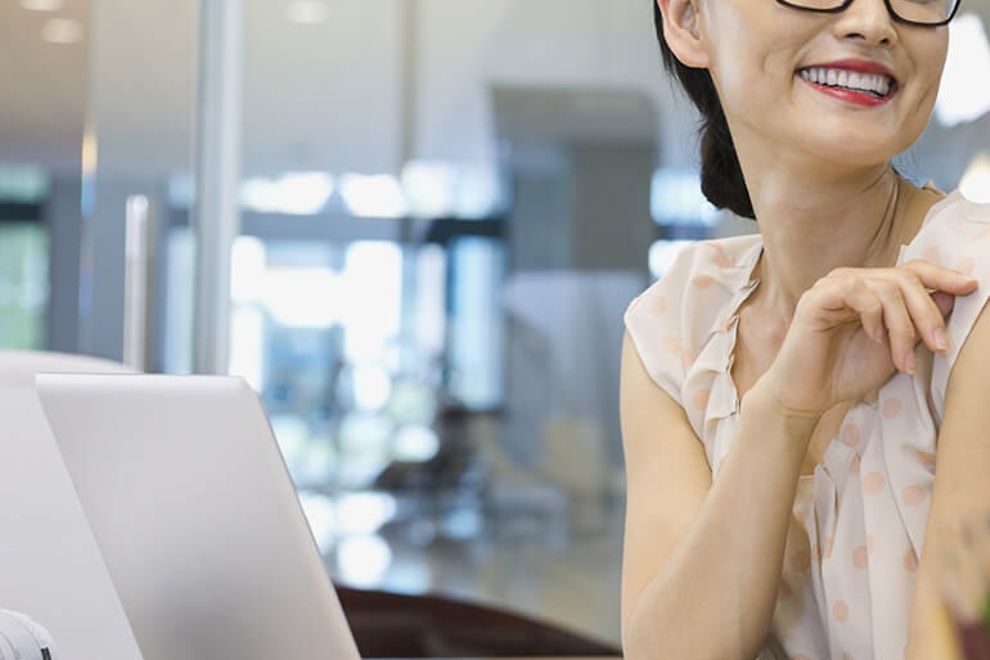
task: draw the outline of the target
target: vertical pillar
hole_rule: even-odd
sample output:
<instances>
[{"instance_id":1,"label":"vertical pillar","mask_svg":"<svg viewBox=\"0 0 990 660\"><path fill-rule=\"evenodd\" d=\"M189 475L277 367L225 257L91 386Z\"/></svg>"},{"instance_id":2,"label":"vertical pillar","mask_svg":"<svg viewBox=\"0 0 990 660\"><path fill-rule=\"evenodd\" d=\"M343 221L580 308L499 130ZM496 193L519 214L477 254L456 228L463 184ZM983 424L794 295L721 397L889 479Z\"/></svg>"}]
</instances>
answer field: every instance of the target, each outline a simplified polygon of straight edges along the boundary
<instances>
[{"instance_id":1,"label":"vertical pillar","mask_svg":"<svg viewBox=\"0 0 990 660\"><path fill-rule=\"evenodd\" d=\"M194 219L197 241L194 341L194 368L197 373L222 374L227 372L229 359L231 247L239 231L240 217L238 194L240 179L242 87L243 69L244 14L243 0L206 0L201 3L201 28L196 162L197 192Z\"/></svg>"},{"instance_id":2,"label":"vertical pillar","mask_svg":"<svg viewBox=\"0 0 990 660\"><path fill-rule=\"evenodd\" d=\"M419 39L418 24L420 12L420 0L406 0L399 5L402 38L401 59L402 109L400 126L399 170L414 159L416 150L416 131L418 119L419 60L418 55ZM417 297L417 260L419 249L415 242L411 217L401 219L400 244L402 255L402 279L400 305L400 370L404 371L415 366L415 360L418 355L415 345L415 304Z\"/></svg>"}]
</instances>

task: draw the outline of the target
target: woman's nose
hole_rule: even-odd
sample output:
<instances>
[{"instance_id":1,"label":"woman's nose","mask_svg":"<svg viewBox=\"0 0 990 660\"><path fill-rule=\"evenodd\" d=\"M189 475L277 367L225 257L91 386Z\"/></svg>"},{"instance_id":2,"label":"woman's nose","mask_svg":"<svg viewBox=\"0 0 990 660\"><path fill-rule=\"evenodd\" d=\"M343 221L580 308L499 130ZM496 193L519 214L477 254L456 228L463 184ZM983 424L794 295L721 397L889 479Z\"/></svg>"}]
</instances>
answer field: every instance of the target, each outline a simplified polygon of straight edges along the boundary
<instances>
[{"instance_id":1,"label":"woman's nose","mask_svg":"<svg viewBox=\"0 0 990 660\"><path fill-rule=\"evenodd\" d=\"M897 40L897 32L894 25L894 20L884 0L855 0L842 12L838 16L834 29L837 38L844 39L861 39L869 45L893 45Z\"/></svg>"}]
</instances>

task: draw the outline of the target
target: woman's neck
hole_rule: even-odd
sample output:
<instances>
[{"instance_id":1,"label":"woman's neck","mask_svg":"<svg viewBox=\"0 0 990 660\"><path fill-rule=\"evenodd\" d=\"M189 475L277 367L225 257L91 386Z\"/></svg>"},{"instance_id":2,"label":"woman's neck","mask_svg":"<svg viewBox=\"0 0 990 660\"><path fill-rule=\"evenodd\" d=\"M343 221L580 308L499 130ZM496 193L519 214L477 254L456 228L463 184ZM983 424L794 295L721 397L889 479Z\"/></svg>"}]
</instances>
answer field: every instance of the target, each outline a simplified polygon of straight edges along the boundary
<instances>
[{"instance_id":1,"label":"woman's neck","mask_svg":"<svg viewBox=\"0 0 990 660\"><path fill-rule=\"evenodd\" d=\"M910 241L919 229L926 211L938 200L904 180L889 166L867 176L859 175L849 180L833 179L824 184L797 180L787 172L761 176L752 188L751 194L765 248L754 275L762 281L752 303L788 324L801 295L832 270L839 267L890 267L896 263L901 245Z\"/></svg>"}]
</instances>

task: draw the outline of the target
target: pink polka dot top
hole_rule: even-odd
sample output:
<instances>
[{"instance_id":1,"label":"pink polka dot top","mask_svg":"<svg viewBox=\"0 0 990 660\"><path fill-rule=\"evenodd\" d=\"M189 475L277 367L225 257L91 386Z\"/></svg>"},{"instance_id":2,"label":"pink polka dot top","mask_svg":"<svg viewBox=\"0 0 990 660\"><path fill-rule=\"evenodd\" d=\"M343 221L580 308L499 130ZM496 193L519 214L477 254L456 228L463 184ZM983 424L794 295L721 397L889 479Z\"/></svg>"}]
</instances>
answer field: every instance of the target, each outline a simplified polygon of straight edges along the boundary
<instances>
[{"instance_id":1,"label":"pink polka dot top","mask_svg":"<svg viewBox=\"0 0 990 660\"><path fill-rule=\"evenodd\" d=\"M950 348L945 354L932 354L923 344L918 347L916 375L895 373L873 401L861 401L851 408L813 475L800 476L771 635L760 658L849 659L904 659L912 596L936 469L936 447L951 367L990 294L990 204L974 203L955 190L930 209L918 234L899 250L898 264L920 258L968 273L979 281L979 288L969 296L958 298L947 322ZM692 243L681 250L664 276L631 302L623 320L649 376L683 407L698 438L702 441L714 479L736 433L739 404L731 374L738 321L737 310L760 283L752 274L763 248L761 235L755 234Z\"/></svg>"}]
</instances>

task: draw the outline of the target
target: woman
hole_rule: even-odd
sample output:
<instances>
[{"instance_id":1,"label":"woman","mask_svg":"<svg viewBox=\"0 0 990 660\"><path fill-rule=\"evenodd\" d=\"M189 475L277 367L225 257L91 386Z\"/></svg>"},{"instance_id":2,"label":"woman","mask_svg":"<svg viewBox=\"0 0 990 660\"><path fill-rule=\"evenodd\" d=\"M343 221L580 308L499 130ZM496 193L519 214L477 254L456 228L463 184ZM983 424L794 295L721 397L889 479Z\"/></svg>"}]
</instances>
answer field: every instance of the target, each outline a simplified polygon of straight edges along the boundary
<instances>
[{"instance_id":1,"label":"woman","mask_svg":"<svg viewBox=\"0 0 990 660\"><path fill-rule=\"evenodd\" d=\"M930 120L947 52L953 2L923 0L655 0L657 27L664 58L704 116L702 190L715 205L758 220L760 234L696 243L681 251L666 275L633 301L625 315L621 402L628 494L622 592L622 641L628 658L938 658L935 571L942 530L990 503L990 410L983 390L990 372L990 314L980 314L990 292L990 205L973 204L956 191L946 196L930 184L918 189L900 177L889 161L916 141Z\"/></svg>"}]
</instances>

